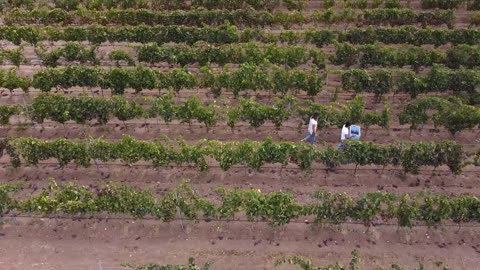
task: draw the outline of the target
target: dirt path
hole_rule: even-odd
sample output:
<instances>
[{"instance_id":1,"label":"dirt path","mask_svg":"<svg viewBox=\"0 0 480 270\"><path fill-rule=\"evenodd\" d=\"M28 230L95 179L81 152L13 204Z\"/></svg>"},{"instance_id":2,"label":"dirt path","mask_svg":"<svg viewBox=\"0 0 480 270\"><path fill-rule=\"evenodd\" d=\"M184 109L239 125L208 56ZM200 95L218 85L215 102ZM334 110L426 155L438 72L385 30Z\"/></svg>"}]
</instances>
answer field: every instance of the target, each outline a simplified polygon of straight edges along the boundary
<instances>
[{"instance_id":1,"label":"dirt path","mask_svg":"<svg viewBox=\"0 0 480 270\"><path fill-rule=\"evenodd\" d=\"M352 250L359 249L362 269L391 269L391 264L395 263L412 270L422 261L428 269L441 270L439 262L447 263L449 269L462 270L480 269L480 224L468 224L463 227L442 226L438 228L416 227L412 229L400 229L395 226L378 226L367 229L362 225L349 224L319 227L299 221L280 228L273 228L265 223L227 222L174 222L167 224L152 220L97 219L79 220L21 217L14 219L9 216L0 218L0 270L118 270L121 263L186 263L189 257L195 257L199 263L213 262L212 270L235 269L273 269L274 261L285 255L301 255L310 257L318 264L340 262L347 266ZM169 166L158 168L142 163L129 167L116 162L82 169L72 164L60 169L52 160L37 166L28 166L15 169L8 165L8 157L0 157L0 184L24 181L24 188L17 196L37 194L48 185L48 177L54 177L61 183L72 180L94 189L111 181L150 189L158 196L188 179L192 187L204 197L216 199L215 188L221 186L228 188L259 189L263 192L282 190L292 192L299 203L309 202L313 191L320 189L357 196L369 192L380 190L401 194L427 190L447 195L470 194L480 196L480 167L467 166L461 175L453 176L445 166L432 172L432 168L423 168L418 175L404 174L400 168L365 166L354 172L354 166L342 166L334 172L327 172L323 165L315 164L310 175L291 165L281 169L277 164L265 166L256 173L239 165L224 173L214 164L207 173L201 173L189 166ZM137 139L150 140L166 135L172 139L182 137L189 143L203 139L227 141L248 139L261 141L270 136L277 141L298 141L305 136L305 125L299 127L299 119L291 119L278 131L269 123L254 131L247 123L239 123L233 133L223 120L210 131L198 123L191 126L178 123L167 125L155 119L122 122L114 120L105 126L91 125L87 128L81 125L70 123L63 125L46 121L44 125L21 125L18 118L13 117L14 125L0 127L0 138L11 136L30 136L43 139L101 137L114 141L125 135L131 135ZM364 93L367 111L382 110L382 100L392 105L391 126L388 130L372 126L362 140L378 143L392 143L398 141L440 141L451 138L464 145L466 152L480 149L479 130L463 131L454 138L445 130L434 131L431 125L425 126L423 130L410 133L407 126L398 124L398 114L411 99L409 95L388 93L380 101L372 94ZM330 73L323 91L313 98L303 93L294 93L298 100L310 100L325 104L335 100L342 104L354 97L355 93L343 91L333 94L341 84L341 75ZM180 90L175 99L180 103L193 95L208 103L214 101L238 104L232 92L224 91L219 99L208 89ZM12 92L0 88L0 104L25 104L41 92L32 88L27 94L18 89ZM24 53L28 61L17 69L20 76L31 76L43 68L33 46L25 44ZM97 50L101 66L112 67L115 63L107 59L110 52L116 49L127 50L136 58L132 43L103 43ZM111 91L105 90L75 87L51 91L61 94L111 97ZM333 127L321 130L319 140L332 146L339 142L339 128ZM471 14L464 5L455 12L455 28L468 28ZM166 93L165 89L146 90L136 94L129 88L123 97L137 100ZM266 92L242 91L243 97L256 96L258 101L271 104L276 96ZM421 13L421 1L401 0L401 6L410 6ZM164 71L180 66L166 63L157 63L151 67ZM331 26L316 28L351 29L356 25L341 23ZM323 9L321 0L311 0L309 11ZM66 42L44 41L46 48L62 47ZM343 66L336 66L327 61L327 67L331 72L348 69ZM324 52L335 53L334 44L319 48ZM2 48L18 48L9 42L0 41ZM1 71L14 67L6 61L0 65ZM304 29L312 25L294 25L292 31ZM187 67L197 74L200 65L192 64ZM336 11L344 10L343 4L336 0ZM419 69L419 74L426 74L431 67ZM280 33L279 27L271 27L271 33ZM437 49L444 51L451 45L443 45ZM280 267L275 269L299 269L291 267ZM428 93L440 96L451 93ZM385 47L402 47L398 43ZM372 71L380 67L367 67ZM307 68L309 63L298 68Z\"/></svg>"},{"instance_id":2,"label":"dirt path","mask_svg":"<svg viewBox=\"0 0 480 270\"><path fill-rule=\"evenodd\" d=\"M102 137L107 140L118 140L127 134L139 140L154 140L166 136L172 139L181 138L192 143L204 139L223 141L264 140L270 137L276 141L283 141L298 142L306 136L306 126L302 124L300 119L291 119L277 130L271 123L267 123L256 130L246 122L239 122L233 130L222 121L208 131L203 124L198 123L190 124L175 122L168 124L149 119L150 120L133 120L124 122L112 120L104 126L92 125L82 125L68 122L65 126L55 122L48 122L42 124L13 124L8 126L0 127L0 138L11 137L30 137L41 138L46 140L62 138L75 139L98 138ZM370 141L376 143L393 143L401 141L411 141L415 142L424 141L440 142L447 139L452 140L452 135L444 128L435 129L431 126L427 126L420 130L410 131L408 125L395 125L387 129L376 126L371 127L367 130L362 129L362 141ZM480 147L479 129L460 131L454 138L456 142L464 145L466 150L472 152ZM329 127L320 130L316 143L325 143L335 146L339 143L339 137L340 129L336 127Z\"/></svg>"},{"instance_id":3,"label":"dirt path","mask_svg":"<svg viewBox=\"0 0 480 270\"><path fill-rule=\"evenodd\" d=\"M344 225L340 227L315 228L311 225L299 224L292 224L280 229L273 229L265 224L255 224L236 222L222 222L200 223L194 225L184 224L185 230L176 222L165 224L154 221L121 221L115 220L101 221L93 220L81 221L17 218L18 225L6 218L0 228L0 268L9 270L66 269L117 269L121 263L186 263L189 257L195 257L198 263L213 262L213 269L274 269L273 264L280 257L293 254L307 256L322 264L339 261L347 266L352 249L359 250L363 269L389 269L392 262L411 269L418 266L418 262L423 262L428 269L442 269L435 266L439 261L445 263L455 270L468 269L476 269L480 260L480 245L477 240L480 235L479 228L448 228L430 229L423 227L410 230L399 230L395 227L375 227L367 231L362 225ZM296 269L289 267L281 267L276 269Z\"/></svg>"},{"instance_id":4,"label":"dirt path","mask_svg":"<svg viewBox=\"0 0 480 270\"><path fill-rule=\"evenodd\" d=\"M212 167L207 173L202 173L193 168L171 166L154 169L150 166L136 166L130 167L122 165L97 167L93 165L89 168L77 168L73 165L69 165L64 169L59 169L57 165L40 165L36 167L23 167L16 169L3 165L0 169L0 177L3 182L16 182L26 180L25 187L34 191L47 186L47 178L52 177L61 182L74 180L80 184L95 187L103 185L111 181L151 189L158 193L177 186L183 180L189 180L192 186L202 194L207 196L214 195L213 191L216 187L223 186L229 188L235 187L260 189L265 192L284 190L290 191L298 196L310 197L313 191L320 189L324 189L332 191L344 191L352 195L379 190L383 190L396 193L412 193L427 189L448 195L469 194L480 195L480 170L473 167L467 167L462 175L456 176L452 175L446 167L439 168L432 174L430 167L416 175L405 174L400 170L391 170L367 166L359 169L354 176L354 166L343 166L335 172L328 172L320 165L314 165L312 174L307 175L292 165L280 171L278 165L266 165L258 173L237 166L224 173L217 167Z\"/></svg>"}]
</instances>

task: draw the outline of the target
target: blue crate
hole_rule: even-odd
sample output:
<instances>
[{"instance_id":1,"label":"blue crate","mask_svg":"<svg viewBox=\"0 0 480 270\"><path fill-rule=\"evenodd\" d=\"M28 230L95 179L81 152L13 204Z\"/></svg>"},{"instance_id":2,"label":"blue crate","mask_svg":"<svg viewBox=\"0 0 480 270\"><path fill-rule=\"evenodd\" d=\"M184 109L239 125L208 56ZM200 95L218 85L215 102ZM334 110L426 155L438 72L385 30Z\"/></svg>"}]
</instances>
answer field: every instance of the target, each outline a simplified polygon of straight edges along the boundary
<instances>
[{"instance_id":1,"label":"blue crate","mask_svg":"<svg viewBox=\"0 0 480 270\"><path fill-rule=\"evenodd\" d=\"M352 125L350 127L350 139L353 140L360 140L361 136L361 128L360 126Z\"/></svg>"}]
</instances>

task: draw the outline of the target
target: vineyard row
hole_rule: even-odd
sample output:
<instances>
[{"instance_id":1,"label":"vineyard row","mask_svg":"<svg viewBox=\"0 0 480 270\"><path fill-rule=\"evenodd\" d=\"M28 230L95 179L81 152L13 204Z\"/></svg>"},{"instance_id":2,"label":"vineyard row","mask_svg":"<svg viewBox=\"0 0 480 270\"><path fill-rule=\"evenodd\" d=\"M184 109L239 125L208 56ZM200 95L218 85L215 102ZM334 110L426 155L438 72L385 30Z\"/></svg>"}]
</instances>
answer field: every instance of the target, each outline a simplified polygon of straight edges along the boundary
<instances>
[{"instance_id":1,"label":"vineyard row","mask_svg":"<svg viewBox=\"0 0 480 270\"><path fill-rule=\"evenodd\" d=\"M260 27L279 25L289 28L293 25L302 25L314 23L326 24L351 23L357 26L378 25L388 25L392 26L405 25L439 26L445 25L453 29L456 19L453 10L439 10L416 13L413 9L371 9L360 12L350 9L346 9L339 12L329 9L322 11L315 11L309 15L297 12L279 12L271 13L266 11L244 10L202 10L155 12L147 10L122 10L90 11L82 10L68 11L61 9L55 9L27 10L15 9L5 14L3 18L6 25L23 25L27 24L48 25L86 25L90 24L111 25L186 25L191 26L220 25L226 22L239 26ZM472 24L476 24L475 13L472 13L468 21Z\"/></svg>"},{"instance_id":2,"label":"vineyard row","mask_svg":"<svg viewBox=\"0 0 480 270\"><path fill-rule=\"evenodd\" d=\"M297 269L310 270L356 270L365 269L360 266L362 261L361 257L358 250L354 249L351 254L351 259L347 267L338 262L327 265L315 265L308 257L298 256L282 257L276 260L274 264L275 267L286 264L297 266ZM194 258L190 257L187 265L159 264L151 263L142 265L128 264L123 265L133 270L203 270L210 270L212 265L215 263L207 262L203 265L197 264ZM398 264L392 264L391 268L395 270L406 270L407 268L400 267ZM419 262L419 267L414 270L425 270L425 265ZM447 265L443 265L443 270L447 270L449 269ZM442 262L435 262L439 268L442 264Z\"/></svg>"},{"instance_id":3,"label":"vineyard row","mask_svg":"<svg viewBox=\"0 0 480 270\"><path fill-rule=\"evenodd\" d=\"M183 123L191 124L193 120L203 124L208 128L212 128L221 120L226 120L228 126L233 129L239 121L246 121L255 129L270 121L279 129L285 121L293 117L300 119L299 125L308 120L314 112L320 113L318 129L333 126L342 126L347 120L361 124L367 129L372 125L377 125L385 128L389 126L390 114L388 105L382 113L370 112L365 112L365 102L362 96L357 96L353 101L348 101L342 106L337 103L325 105L308 101L301 105L293 96L287 96L282 99L277 99L274 105L261 104L253 97L246 99L240 98L238 105L221 104L216 102L206 105L196 96L191 97L181 104L177 104L173 95L170 93L162 96L141 102L129 101L121 97L105 98L82 96L71 97L63 95L42 94L34 98L30 104L23 105L0 105L0 124L5 125L9 124L10 117L17 115L25 115L32 121L36 123L43 123L46 118L63 124L68 121L74 121L79 124L84 124L88 121L95 120L101 124L106 124L113 116L122 121L145 118L160 118L167 123L177 120Z\"/></svg>"},{"instance_id":4,"label":"vineyard row","mask_svg":"<svg viewBox=\"0 0 480 270\"><path fill-rule=\"evenodd\" d=\"M242 142L222 142L211 140L203 140L195 144L190 145L181 140L171 141L166 138L153 142L137 140L125 135L120 141L111 142L100 139L89 139L85 141L60 139L49 141L27 137L7 138L0 141L0 153L6 153L10 158L11 166L20 167L23 161L30 165L37 165L41 160L56 159L61 167L73 162L79 166L87 167L97 160L104 162L119 160L127 164L133 164L137 162L149 162L155 167L167 166L172 164L193 166L204 172L209 169L209 160L215 160L224 172L236 165L245 165L249 168L257 170L266 164L282 164L282 167L290 163L297 165L300 169L309 171L314 163L322 163L331 168L344 164L356 164L355 170L358 166L370 165L387 166L401 166L405 172L417 173L421 166L430 166L435 167L447 165L452 173L459 174L467 163L467 155L463 150L461 145L451 141L446 141L439 143L420 142L415 143L377 144L369 142L350 141L342 151L332 147L323 148L304 143L278 142L273 142L270 138L261 142L246 140Z\"/></svg>"},{"instance_id":5,"label":"vineyard row","mask_svg":"<svg viewBox=\"0 0 480 270\"><path fill-rule=\"evenodd\" d=\"M67 10L71 11L79 8L88 10L121 9L144 9L160 11L165 10L218 9L224 9L228 10L237 9L244 9L267 10L272 11L281 7L291 10L305 10L309 5L310 0L266 0L262 1L254 0L194 0L190 1L186 0L125 0L52 0L48 1L42 0L37 1L29 0L21 1L6 1L0 8L5 8L9 9L16 8L34 9L41 8L52 8L52 3L55 8ZM356 1L350 0L329 0L321 2L321 8L331 8L335 7L344 8L356 8L360 9L373 8L398 8L402 6L400 0L360 0ZM463 6L470 10L476 10L480 9L480 1L476 0L420 0L421 7L425 9L451 9L460 8ZM406 6L411 6L411 2L407 1Z\"/></svg>"},{"instance_id":6,"label":"vineyard row","mask_svg":"<svg viewBox=\"0 0 480 270\"><path fill-rule=\"evenodd\" d=\"M72 66L64 68L49 68L41 70L34 74L33 78L18 76L15 69L0 72L0 87L6 88L11 91L20 88L26 91L31 87L47 92L55 88L67 89L73 87L99 87L103 89L111 89L113 94L122 95L126 89L133 89L137 92L148 89L173 89L176 93L183 89L190 89L209 88L217 97L225 90L233 92L234 96L238 96L242 91L252 90L286 94L292 91L296 92L303 91L313 97L322 91L327 80L327 72L320 72L315 68L304 70L295 69L290 70L271 64L258 65L246 63L240 65L238 69L230 70L226 67L222 70L202 66L197 74L180 68L175 68L165 72L139 66L132 68L107 68ZM341 75L341 87L345 90L352 90L358 93L375 93L378 97L389 92L400 93L407 93L414 97L421 93L453 91L455 93L465 92L474 95L480 82L480 72L476 70L450 70L435 66L425 75L418 75L412 71L394 71L381 69L370 72L362 69L352 69L345 71L338 71Z\"/></svg>"},{"instance_id":7,"label":"vineyard row","mask_svg":"<svg viewBox=\"0 0 480 270\"><path fill-rule=\"evenodd\" d=\"M249 190L216 188L216 202L199 195L185 182L158 198L148 189L138 189L124 185L108 184L93 193L90 188L72 183L60 184L49 178L49 187L44 189L37 195L31 195L23 200L14 198L12 194L21 187L21 183L16 184L0 185L0 214L8 212L49 215L65 215L74 217L100 215L127 215L136 218L153 217L164 222L170 222L176 218L179 209L183 219L195 221L200 219L233 220L240 215L245 215L249 221L267 221L274 226L285 225L300 218L312 218L314 223L328 223L339 224L347 222L361 222L367 227L376 222L395 220L400 227L411 227L419 223L434 226L450 220L457 224L480 221L480 199L472 195L464 195L453 197L426 192L409 195L407 194L397 195L385 192L372 192L353 198L344 193L331 193L324 191L317 191L312 194L312 202L301 204L297 202L292 194L285 192L263 193L259 190Z\"/></svg>"},{"instance_id":8,"label":"vineyard row","mask_svg":"<svg viewBox=\"0 0 480 270\"><path fill-rule=\"evenodd\" d=\"M191 46L185 44L163 45L151 43L133 47L136 53L138 62L134 61L133 54L121 49L111 51L108 55L109 61L115 61L117 66L125 65L169 63L183 66L198 63L202 66L214 63L221 65L248 63L261 64L267 62L292 68L310 63L319 68L325 68L327 64L344 65L348 67L355 65L365 68L370 66L397 67L411 66L415 71L424 66L431 66L435 64L442 64L450 68L475 68L480 67L480 46L460 45L450 47L444 52L440 50L419 47L385 48L378 44L359 45L355 46L347 43L340 43L335 45L335 53L326 53L319 49L306 46L281 46L274 44L265 44L256 42L227 44L215 46L203 42L199 42ZM62 59L67 63L79 62L82 64L101 65L102 56L97 53L97 46L90 46L75 42L68 42L66 45L49 50L42 44L35 47L35 51L43 66L57 67ZM23 53L23 45L15 49L0 49L0 63L7 63L6 60L17 67L28 62Z\"/></svg>"},{"instance_id":9,"label":"vineyard row","mask_svg":"<svg viewBox=\"0 0 480 270\"><path fill-rule=\"evenodd\" d=\"M365 111L365 102L362 96L358 96L342 105L334 102L325 105L309 101L301 102L291 96L287 96L282 99L276 99L275 103L271 105L258 102L254 97L246 99L240 97L238 105L223 104L215 102L206 105L196 96L191 97L181 104L176 102L173 95L171 93L155 98L151 98L140 102L127 100L121 97L105 98L82 96L71 97L63 95L42 94L34 98L30 104L20 105L0 105L0 125L8 125L11 117L15 115L24 115L33 122L42 123L47 119L62 123L73 121L81 125L93 120L103 125L114 117L122 121L126 121L134 119L160 118L167 124L174 120L190 124L194 121L203 124L209 129L216 126L219 121L225 120L228 126L233 130L239 121L249 122L250 126L256 129L270 121L279 129L287 121L292 118L298 119L299 127L303 126L315 112L319 114L318 123L318 129L334 126L341 127L347 120L353 123L362 125L365 130L364 136L372 124L388 129L390 122L390 106L384 104L384 109L381 113ZM432 120L435 127L445 127L454 135L458 132L480 125L480 108L465 104L460 98L452 98L427 97L416 99L405 105L403 110L398 116L401 124L410 124L410 130L418 129Z\"/></svg>"},{"instance_id":10,"label":"vineyard row","mask_svg":"<svg viewBox=\"0 0 480 270\"><path fill-rule=\"evenodd\" d=\"M437 46L449 43L456 45L461 44L476 45L480 44L480 29L421 29L411 26L404 26L396 28L369 27L344 30L317 30L293 31L287 30L276 33L269 30L255 28L247 28L240 30L235 26L226 24L214 27L207 26L203 27L176 26L120 26L116 27L95 25L91 26L44 27L30 26L0 26L0 40L7 40L17 45L23 41L33 44L43 40L56 41L87 41L97 44L108 42L136 42L143 43L156 42L161 44L171 42L192 44L198 41L203 41L221 44L254 41L269 42L285 42L290 44L309 43L319 46L323 46L337 42L349 42L353 44L372 44L376 42L381 42L387 44L411 44L415 45L432 44Z\"/></svg>"},{"instance_id":11,"label":"vineyard row","mask_svg":"<svg viewBox=\"0 0 480 270\"><path fill-rule=\"evenodd\" d=\"M254 0L169 0L71 0L67 1L61 0L52 0L47 1L43 0L35 1L31 0L15 1L9 0L4 5L7 9L16 8L34 9L39 8L51 8L53 6L60 9L69 10L74 10L78 8L93 10L116 9L137 9L162 10L217 9L237 9L250 8L264 10L272 10L280 6L285 6L293 10L303 9L309 0L266 0L262 1Z\"/></svg>"},{"instance_id":12,"label":"vineyard row","mask_svg":"<svg viewBox=\"0 0 480 270\"><path fill-rule=\"evenodd\" d=\"M458 132L465 129L470 129L480 124L480 110L478 107L466 105L459 99L453 98L447 99L436 97L429 97L421 99L416 99L412 101L404 107L403 112L399 114L400 124L410 124L410 129L416 129L426 124L429 120L433 121L435 127L441 126L445 127L454 135Z\"/></svg>"}]
</instances>

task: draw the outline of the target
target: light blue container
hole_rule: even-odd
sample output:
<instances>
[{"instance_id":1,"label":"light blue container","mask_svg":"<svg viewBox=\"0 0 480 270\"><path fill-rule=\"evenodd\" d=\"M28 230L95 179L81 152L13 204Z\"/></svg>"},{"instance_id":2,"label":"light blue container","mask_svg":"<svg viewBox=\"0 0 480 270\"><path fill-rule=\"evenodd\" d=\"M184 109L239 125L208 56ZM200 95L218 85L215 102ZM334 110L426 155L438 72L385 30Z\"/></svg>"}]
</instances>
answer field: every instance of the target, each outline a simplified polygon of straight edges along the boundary
<instances>
[{"instance_id":1,"label":"light blue container","mask_svg":"<svg viewBox=\"0 0 480 270\"><path fill-rule=\"evenodd\" d=\"M360 126L352 125L350 127L350 139L353 140L360 140L361 134L361 128Z\"/></svg>"}]
</instances>

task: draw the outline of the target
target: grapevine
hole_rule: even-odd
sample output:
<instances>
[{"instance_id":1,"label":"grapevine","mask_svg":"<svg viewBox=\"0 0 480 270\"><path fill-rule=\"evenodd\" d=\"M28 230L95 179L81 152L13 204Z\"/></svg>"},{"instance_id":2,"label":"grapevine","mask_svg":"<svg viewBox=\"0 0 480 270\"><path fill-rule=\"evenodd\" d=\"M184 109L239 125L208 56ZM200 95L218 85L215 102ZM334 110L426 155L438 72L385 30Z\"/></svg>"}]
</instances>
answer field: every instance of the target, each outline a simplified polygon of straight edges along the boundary
<instances>
[{"instance_id":1,"label":"grapevine","mask_svg":"<svg viewBox=\"0 0 480 270\"><path fill-rule=\"evenodd\" d=\"M28 196L22 200L14 196L19 187L18 184L0 184L0 213L10 212L42 215L91 216L106 214L110 216L120 214L139 219L151 217L170 223L175 216L175 209L178 205L186 219L194 221L203 218L228 220L241 213L245 213L249 221L266 220L273 226L281 226L307 216L315 215L315 223L329 223L362 222L368 227L373 220L381 222L393 218L399 219L399 226L408 227L417 224L437 225L449 221L459 224L465 222L479 222L480 199L472 195L462 195L451 197L433 193L423 192L412 195L375 192L362 194L355 198L343 193L316 192L313 201L307 204L299 204L293 195L287 192L277 192L263 193L257 190L227 189L217 188L215 200L205 198L197 194L186 182L168 191L161 198L154 195L151 190L109 183L94 191L89 187L78 185L72 182L58 183L53 179L49 179L49 185L38 194ZM405 223L405 216L409 221Z\"/></svg>"},{"instance_id":2,"label":"grapevine","mask_svg":"<svg viewBox=\"0 0 480 270\"><path fill-rule=\"evenodd\" d=\"M377 145L370 142L351 141L343 152L329 147L325 149L301 143L274 142L270 139L258 142L247 140L237 144L203 141L190 145L178 140L178 147L173 147L171 142L151 142L136 140L126 135L118 142L109 142L99 139L90 142L74 141L63 139L48 141L31 138L6 138L2 144L11 158L12 166L17 167L19 158L24 160L28 165L37 165L39 162L53 158L59 162L60 166L64 166L71 162L85 167L90 165L92 160L113 161L120 160L127 164L132 164L140 161L151 162L156 167L175 163L180 164L193 165L202 171L209 170L207 159L211 157L221 164L223 168L227 169L235 165L245 164L250 168L257 170L267 163L273 164L278 163L284 164L291 163L296 164L301 170L310 170L314 162L330 164L332 157L357 166L372 165L384 166L389 165L396 166L401 165L406 172L417 173L421 166L428 166L435 167L447 165L453 174L460 174L464 165L464 153L461 145L448 141L440 143L406 143Z\"/></svg>"}]
</instances>

